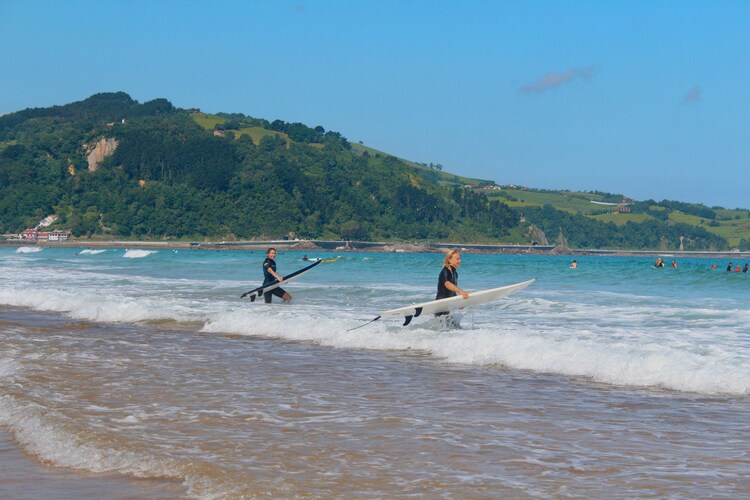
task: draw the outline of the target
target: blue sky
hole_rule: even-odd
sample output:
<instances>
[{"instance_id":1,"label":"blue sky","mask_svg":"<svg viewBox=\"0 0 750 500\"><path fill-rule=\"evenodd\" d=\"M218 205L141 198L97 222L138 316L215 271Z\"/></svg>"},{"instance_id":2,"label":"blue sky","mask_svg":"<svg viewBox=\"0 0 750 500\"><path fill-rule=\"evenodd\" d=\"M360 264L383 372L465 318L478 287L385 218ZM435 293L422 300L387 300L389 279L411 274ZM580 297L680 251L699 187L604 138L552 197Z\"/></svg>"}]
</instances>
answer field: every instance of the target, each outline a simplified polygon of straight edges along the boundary
<instances>
[{"instance_id":1,"label":"blue sky","mask_svg":"<svg viewBox=\"0 0 750 500\"><path fill-rule=\"evenodd\" d=\"M299 122L341 132L346 138L416 162L441 163L448 172L537 188L608 191L640 199L668 199L750 209L750 1L463 1L263 0L204 2L156 0L142 1L66 1L0 0L0 43L3 48L0 77L0 113L78 101L98 92L123 90L141 102L164 96L178 107L242 113L261 118Z\"/></svg>"}]
</instances>

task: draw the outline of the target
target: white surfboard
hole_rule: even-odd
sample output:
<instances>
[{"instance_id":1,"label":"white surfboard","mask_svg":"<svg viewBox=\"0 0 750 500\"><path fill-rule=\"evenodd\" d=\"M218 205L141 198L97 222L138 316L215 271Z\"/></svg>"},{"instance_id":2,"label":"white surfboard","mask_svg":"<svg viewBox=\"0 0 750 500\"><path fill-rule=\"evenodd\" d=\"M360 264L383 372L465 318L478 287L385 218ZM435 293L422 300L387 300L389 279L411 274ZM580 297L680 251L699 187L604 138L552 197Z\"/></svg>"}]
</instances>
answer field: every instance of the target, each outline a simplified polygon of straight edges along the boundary
<instances>
[{"instance_id":1,"label":"white surfboard","mask_svg":"<svg viewBox=\"0 0 750 500\"><path fill-rule=\"evenodd\" d=\"M535 282L536 278L527 281L501 287L470 293L470 296L466 299L459 295L458 296L441 299L384 311L370 323L381 318L394 317L399 317L403 316L405 320L403 326L407 326L413 318L418 317L423 314L431 314L449 311L486 303L508 296L510 294L523 289Z\"/></svg>"}]
</instances>

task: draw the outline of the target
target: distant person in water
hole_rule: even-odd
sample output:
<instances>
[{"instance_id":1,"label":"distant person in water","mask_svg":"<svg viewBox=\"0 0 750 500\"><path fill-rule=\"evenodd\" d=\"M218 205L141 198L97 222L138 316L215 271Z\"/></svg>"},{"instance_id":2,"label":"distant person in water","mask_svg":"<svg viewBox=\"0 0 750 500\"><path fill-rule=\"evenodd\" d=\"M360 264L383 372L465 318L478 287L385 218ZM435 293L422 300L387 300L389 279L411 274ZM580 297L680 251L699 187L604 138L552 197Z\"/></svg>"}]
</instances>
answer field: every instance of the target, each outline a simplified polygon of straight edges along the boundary
<instances>
[{"instance_id":1,"label":"distant person in water","mask_svg":"<svg viewBox=\"0 0 750 500\"><path fill-rule=\"evenodd\" d=\"M747 262L743 268L742 272L745 273L747 273L749 270L749 265Z\"/></svg>"},{"instance_id":2,"label":"distant person in water","mask_svg":"<svg viewBox=\"0 0 750 500\"><path fill-rule=\"evenodd\" d=\"M662 258L660 256L655 263L654 266L654 267L659 268L663 268L664 266L664 262Z\"/></svg>"},{"instance_id":3,"label":"distant person in water","mask_svg":"<svg viewBox=\"0 0 750 500\"><path fill-rule=\"evenodd\" d=\"M267 285L277 280L282 281L283 277L276 273L276 268L275 257L277 253L276 248L269 248L267 251L267 257L264 262L263 265L264 280L263 285ZM292 296L280 287L264 293L264 297L265 303L272 303L272 295L282 298L284 302L289 302L292 298Z\"/></svg>"},{"instance_id":4,"label":"distant person in water","mask_svg":"<svg viewBox=\"0 0 750 500\"><path fill-rule=\"evenodd\" d=\"M716 265L715 263L711 265L710 269L712 270L716 270L718 268L717 263Z\"/></svg>"},{"instance_id":5,"label":"distant person in water","mask_svg":"<svg viewBox=\"0 0 750 500\"><path fill-rule=\"evenodd\" d=\"M446 253L443 267L439 275L436 296L436 300L446 298L457 296L458 293L465 299L469 298L469 293L463 290L458 287L458 273L457 271L460 266L461 258L459 251L454 249ZM435 313L435 316L440 316L447 315L448 312Z\"/></svg>"},{"instance_id":6,"label":"distant person in water","mask_svg":"<svg viewBox=\"0 0 750 500\"><path fill-rule=\"evenodd\" d=\"M731 261L727 267L727 272L732 272L733 268L733 264Z\"/></svg>"},{"instance_id":7,"label":"distant person in water","mask_svg":"<svg viewBox=\"0 0 750 500\"><path fill-rule=\"evenodd\" d=\"M741 268L740 265L737 265L734 271L736 273L737 273L741 272Z\"/></svg>"},{"instance_id":8,"label":"distant person in water","mask_svg":"<svg viewBox=\"0 0 750 500\"><path fill-rule=\"evenodd\" d=\"M578 265L576 260L573 260L570 266L570 268L575 269L577 269Z\"/></svg>"},{"instance_id":9,"label":"distant person in water","mask_svg":"<svg viewBox=\"0 0 750 500\"><path fill-rule=\"evenodd\" d=\"M677 269L678 266L677 265L676 260L672 260L671 263L671 267L675 269Z\"/></svg>"},{"instance_id":10,"label":"distant person in water","mask_svg":"<svg viewBox=\"0 0 750 500\"><path fill-rule=\"evenodd\" d=\"M303 261L307 261L310 259L306 256L308 255L304 255L302 259Z\"/></svg>"}]
</instances>

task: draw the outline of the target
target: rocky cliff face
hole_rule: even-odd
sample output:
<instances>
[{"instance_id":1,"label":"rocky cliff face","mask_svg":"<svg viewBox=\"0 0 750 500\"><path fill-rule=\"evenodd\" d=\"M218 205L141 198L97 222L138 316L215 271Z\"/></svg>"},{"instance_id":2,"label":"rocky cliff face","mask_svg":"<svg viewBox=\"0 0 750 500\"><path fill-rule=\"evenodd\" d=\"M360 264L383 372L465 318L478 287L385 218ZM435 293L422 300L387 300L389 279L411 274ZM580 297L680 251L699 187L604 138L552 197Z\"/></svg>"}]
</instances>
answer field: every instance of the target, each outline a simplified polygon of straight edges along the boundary
<instances>
[{"instance_id":1,"label":"rocky cliff face","mask_svg":"<svg viewBox=\"0 0 750 500\"><path fill-rule=\"evenodd\" d=\"M94 145L87 145L86 149L88 164L88 169L92 172L96 170L101 162L107 157L114 153L118 145L117 139L111 138L107 139L103 138Z\"/></svg>"},{"instance_id":2,"label":"rocky cliff face","mask_svg":"<svg viewBox=\"0 0 750 500\"><path fill-rule=\"evenodd\" d=\"M545 245L549 244L545 234L541 229L536 226L532 225L529 228L529 234L532 240L538 244Z\"/></svg>"}]
</instances>

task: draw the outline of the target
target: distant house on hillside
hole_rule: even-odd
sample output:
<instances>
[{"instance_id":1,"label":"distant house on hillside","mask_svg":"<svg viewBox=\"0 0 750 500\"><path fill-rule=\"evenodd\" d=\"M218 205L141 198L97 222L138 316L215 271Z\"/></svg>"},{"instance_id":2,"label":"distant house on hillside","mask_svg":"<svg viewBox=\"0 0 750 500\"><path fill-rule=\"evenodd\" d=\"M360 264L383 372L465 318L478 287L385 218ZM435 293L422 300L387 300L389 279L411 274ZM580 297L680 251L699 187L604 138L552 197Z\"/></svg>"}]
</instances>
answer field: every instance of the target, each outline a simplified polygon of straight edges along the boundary
<instances>
[{"instance_id":1,"label":"distant house on hillside","mask_svg":"<svg viewBox=\"0 0 750 500\"><path fill-rule=\"evenodd\" d=\"M20 233L21 240L31 240L36 241L38 236L38 233L36 229L27 229Z\"/></svg>"}]
</instances>

